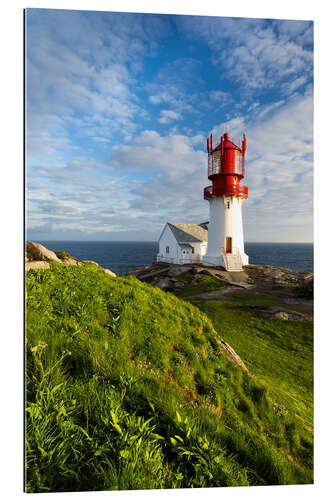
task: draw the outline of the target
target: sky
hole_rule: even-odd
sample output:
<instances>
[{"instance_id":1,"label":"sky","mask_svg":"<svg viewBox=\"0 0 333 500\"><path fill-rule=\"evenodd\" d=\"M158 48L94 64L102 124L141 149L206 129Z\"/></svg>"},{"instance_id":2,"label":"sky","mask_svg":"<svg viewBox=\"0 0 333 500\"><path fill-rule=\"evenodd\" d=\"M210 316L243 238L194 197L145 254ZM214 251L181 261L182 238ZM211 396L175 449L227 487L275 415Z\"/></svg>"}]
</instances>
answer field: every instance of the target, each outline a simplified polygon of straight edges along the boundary
<instances>
[{"instance_id":1,"label":"sky","mask_svg":"<svg viewBox=\"0 0 333 500\"><path fill-rule=\"evenodd\" d=\"M313 22L297 21L170 15L28 9L26 17L26 227L28 240L53 240L156 241L166 221L185 223L200 223L209 219L209 203L203 199L203 188L208 185L206 139L211 131L216 139L227 130L235 140L245 132L247 137L244 184L249 186L249 198L242 204L245 242L313 242Z\"/></svg>"}]
</instances>

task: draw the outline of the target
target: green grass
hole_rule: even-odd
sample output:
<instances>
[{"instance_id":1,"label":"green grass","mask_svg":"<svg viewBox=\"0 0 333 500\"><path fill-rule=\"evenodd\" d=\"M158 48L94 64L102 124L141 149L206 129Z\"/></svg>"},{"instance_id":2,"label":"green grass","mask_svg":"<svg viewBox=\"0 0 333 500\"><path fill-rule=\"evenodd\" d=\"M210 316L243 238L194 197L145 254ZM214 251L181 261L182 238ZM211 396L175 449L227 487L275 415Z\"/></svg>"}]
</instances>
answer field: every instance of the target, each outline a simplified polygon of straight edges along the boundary
<instances>
[{"instance_id":1,"label":"green grass","mask_svg":"<svg viewBox=\"0 0 333 500\"><path fill-rule=\"evenodd\" d=\"M70 258L74 258L70 256L67 252L63 251L58 251L54 253L56 254L56 256L61 259Z\"/></svg>"},{"instance_id":2,"label":"green grass","mask_svg":"<svg viewBox=\"0 0 333 500\"><path fill-rule=\"evenodd\" d=\"M260 308L281 305L281 301L277 298L269 296L255 292L241 291L237 291L233 292L229 292L226 298L235 300L235 303L233 305L234 308L256 308L256 307Z\"/></svg>"},{"instance_id":3,"label":"green grass","mask_svg":"<svg viewBox=\"0 0 333 500\"><path fill-rule=\"evenodd\" d=\"M251 373L255 374L265 385L273 398L306 427L312 429L313 425L313 322L287 321L272 319L263 319L255 317L247 309L251 307L265 307L278 304L278 300L263 296L246 297L247 294L233 294L227 295L240 298L238 303L231 302L213 301L196 303L197 307L208 315L212 321L215 328L236 351L247 365Z\"/></svg>"},{"instance_id":4,"label":"green grass","mask_svg":"<svg viewBox=\"0 0 333 500\"><path fill-rule=\"evenodd\" d=\"M312 288L308 286L296 286L293 288L293 292L297 297L307 299L312 299L313 301L313 288Z\"/></svg>"},{"instance_id":5,"label":"green grass","mask_svg":"<svg viewBox=\"0 0 333 500\"><path fill-rule=\"evenodd\" d=\"M214 277L207 275L203 275L200 279L199 284L190 284L194 277L191 272L186 272L174 278L174 281L181 281L185 283L183 287L175 289L175 293L178 297L182 297L194 295L205 292L214 291L225 288L227 285L227 283L214 278Z\"/></svg>"},{"instance_id":6,"label":"green grass","mask_svg":"<svg viewBox=\"0 0 333 500\"><path fill-rule=\"evenodd\" d=\"M26 464L27 470L26 492L35 492L192 487L312 483L312 447L310 437L305 434L303 422L290 412L286 414L279 401L272 400L266 386L232 363L221 350L218 337L209 318L196 307L132 277L112 278L93 265L67 267L51 262L51 270L31 270L27 273L26 378L27 416ZM227 329L222 336L227 340Z\"/></svg>"}]
</instances>

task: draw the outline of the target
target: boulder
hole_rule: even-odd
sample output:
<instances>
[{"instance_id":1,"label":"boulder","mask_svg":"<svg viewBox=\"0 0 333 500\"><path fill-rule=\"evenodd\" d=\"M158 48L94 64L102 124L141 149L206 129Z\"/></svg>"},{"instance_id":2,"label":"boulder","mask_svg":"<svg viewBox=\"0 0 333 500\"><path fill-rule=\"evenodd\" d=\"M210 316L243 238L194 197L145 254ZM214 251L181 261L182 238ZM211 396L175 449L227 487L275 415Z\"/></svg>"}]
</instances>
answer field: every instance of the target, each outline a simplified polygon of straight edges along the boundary
<instances>
[{"instance_id":1,"label":"boulder","mask_svg":"<svg viewBox=\"0 0 333 500\"><path fill-rule=\"evenodd\" d=\"M72 265L76 266L80 265L80 263L79 261L75 259L70 257L66 257L66 258L61 259L61 263L66 266L68 266Z\"/></svg>"},{"instance_id":2,"label":"boulder","mask_svg":"<svg viewBox=\"0 0 333 500\"><path fill-rule=\"evenodd\" d=\"M99 264L97 262L89 260L83 260L81 261L82 263L93 264L99 266Z\"/></svg>"},{"instance_id":3,"label":"boulder","mask_svg":"<svg viewBox=\"0 0 333 500\"><path fill-rule=\"evenodd\" d=\"M281 311L276 313L275 314L274 316L276 319L287 320L289 319L289 314L287 312Z\"/></svg>"},{"instance_id":4,"label":"boulder","mask_svg":"<svg viewBox=\"0 0 333 500\"><path fill-rule=\"evenodd\" d=\"M155 283L155 286L165 291L172 291L170 290L174 289L174 283L168 278L164 278L159 280Z\"/></svg>"},{"instance_id":5,"label":"boulder","mask_svg":"<svg viewBox=\"0 0 333 500\"><path fill-rule=\"evenodd\" d=\"M49 262L45 261L29 261L31 262L26 262L25 266L25 270L28 271L31 269L49 269L50 267L50 266Z\"/></svg>"},{"instance_id":6,"label":"boulder","mask_svg":"<svg viewBox=\"0 0 333 500\"><path fill-rule=\"evenodd\" d=\"M174 282L173 284L175 289L176 288L180 288L184 286L185 284L184 282L178 281L179 282Z\"/></svg>"},{"instance_id":7,"label":"boulder","mask_svg":"<svg viewBox=\"0 0 333 500\"><path fill-rule=\"evenodd\" d=\"M105 273L106 273L112 276L113 277L117 277L117 275L115 273L108 269L103 269Z\"/></svg>"},{"instance_id":8,"label":"boulder","mask_svg":"<svg viewBox=\"0 0 333 500\"><path fill-rule=\"evenodd\" d=\"M235 363L243 368L247 371L249 371L248 370L245 364L242 360L229 344L228 344L220 337L218 337L218 340L221 347L224 353Z\"/></svg>"},{"instance_id":9,"label":"boulder","mask_svg":"<svg viewBox=\"0 0 333 500\"><path fill-rule=\"evenodd\" d=\"M188 271L188 267L175 265L170 265L168 271L168 275L171 277L175 277L187 271Z\"/></svg>"},{"instance_id":10,"label":"boulder","mask_svg":"<svg viewBox=\"0 0 333 500\"><path fill-rule=\"evenodd\" d=\"M37 243L31 242L27 242L26 245L26 250L27 256L29 261L53 261L61 263L61 261L54 252L46 248L42 245Z\"/></svg>"}]
</instances>

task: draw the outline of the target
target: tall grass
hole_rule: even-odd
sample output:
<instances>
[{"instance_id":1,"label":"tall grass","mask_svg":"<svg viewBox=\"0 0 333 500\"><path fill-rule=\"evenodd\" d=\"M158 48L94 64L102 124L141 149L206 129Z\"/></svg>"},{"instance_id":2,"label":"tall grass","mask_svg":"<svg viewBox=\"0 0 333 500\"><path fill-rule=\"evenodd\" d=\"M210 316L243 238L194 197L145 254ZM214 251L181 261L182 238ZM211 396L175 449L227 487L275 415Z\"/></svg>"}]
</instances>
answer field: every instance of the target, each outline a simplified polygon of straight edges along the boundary
<instances>
[{"instance_id":1,"label":"tall grass","mask_svg":"<svg viewBox=\"0 0 333 500\"><path fill-rule=\"evenodd\" d=\"M284 414L271 400L266 388L241 368L231 363L221 350L216 332L207 316L195 307L133 278L112 278L93 265L70 267L53 264L50 270L32 270L27 273L26 378L26 392L27 396L26 491L34 492L160 488L307 483L312 482L311 442L300 443L299 421L289 414Z\"/></svg>"}]
</instances>

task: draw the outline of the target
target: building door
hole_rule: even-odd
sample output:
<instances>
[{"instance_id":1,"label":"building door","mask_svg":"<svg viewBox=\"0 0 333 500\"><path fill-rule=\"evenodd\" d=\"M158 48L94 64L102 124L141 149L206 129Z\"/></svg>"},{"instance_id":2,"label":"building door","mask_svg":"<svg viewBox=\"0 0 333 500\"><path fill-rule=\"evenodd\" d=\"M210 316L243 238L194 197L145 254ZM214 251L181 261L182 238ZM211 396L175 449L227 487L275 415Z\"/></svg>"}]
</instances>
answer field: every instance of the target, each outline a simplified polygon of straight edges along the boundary
<instances>
[{"instance_id":1,"label":"building door","mask_svg":"<svg viewBox=\"0 0 333 500\"><path fill-rule=\"evenodd\" d=\"M226 253L232 253L232 238L230 237L226 237Z\"/></svg>"}]
</instances>

